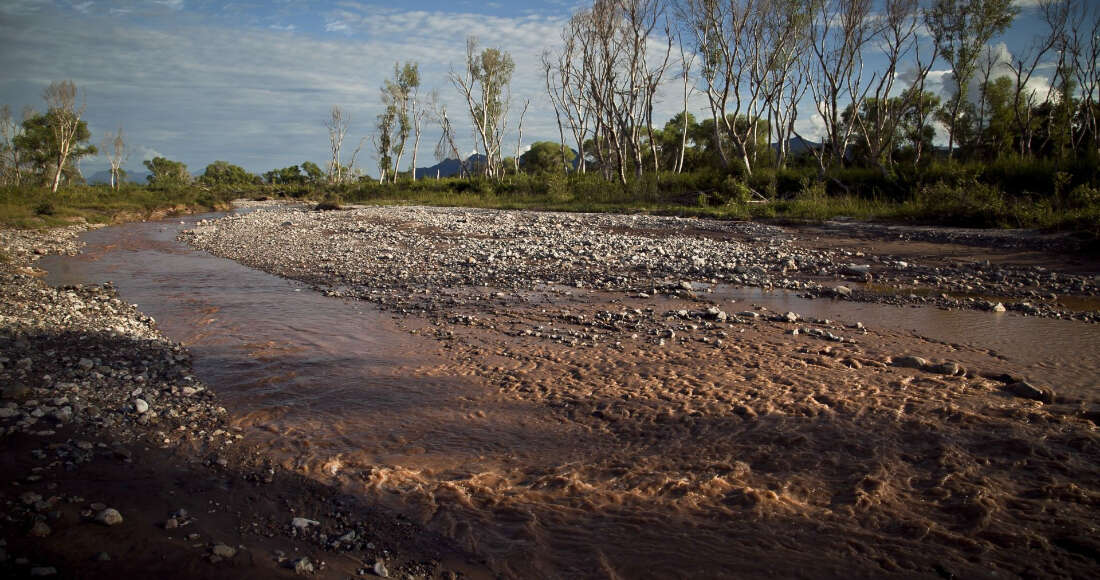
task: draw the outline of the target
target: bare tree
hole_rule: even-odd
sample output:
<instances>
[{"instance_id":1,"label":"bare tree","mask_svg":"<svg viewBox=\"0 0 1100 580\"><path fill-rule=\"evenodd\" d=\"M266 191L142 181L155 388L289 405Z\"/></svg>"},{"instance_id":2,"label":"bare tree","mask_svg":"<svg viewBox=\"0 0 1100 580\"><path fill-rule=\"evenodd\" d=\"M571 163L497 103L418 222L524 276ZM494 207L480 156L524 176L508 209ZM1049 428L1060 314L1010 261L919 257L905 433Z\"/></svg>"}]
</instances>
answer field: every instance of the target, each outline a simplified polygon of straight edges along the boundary
<instances>
[{"instance_id":1,"label":"bare tree","mask_svg":"<svg viewBox=\"0 0 1100 580\"><path fill-rule=\"evenodd\" d=\"M75 143L83 113L85 112L86 106L83 100L78 108L76 103L78 94L77 86L71 81L52 82L43 92L43 97L47 104L48 110L47 115L52 133L56 142L56 167L52 183L51 191L56 192L60 184L61 177L68 157Z\"/></svg>"},{"instance_id":2,"label":"bare tree","mask_svg":"<svg viewBox=\"0 0 1100 580\"><path fill-rule=\"evenodd\" d=\"M21 180L19 150L15 145L16 138L23 133L21 124L16 122L9 106L5 104L0 109L0 184L7 185L18 185Z\"/></svg>"},{"instance_id":3,"label":"bare tree","mask_svg":"<svg viewBox=\"0 0 1100 580\"><path fill-rule=\"evenodd\" d=\"M524 101L524 106L521 113L517 127L517 141L513 160L515 172L519 174L519 158L521 153L523 129L523 123L530 104L530 100L529 98Z\"/></svg>"},{"instance_id":4,"label":"bare tree","mask_svg":"<svg viewBox=\"0 0 1100 580\"><path fill-rule=\"evenodd\" d=\"M559 129L563 171L568 168L563 124L568 127L579 155L577 171L585 174L587 167L585 149L585 142L590 132L594 107L588 97L590 82L590 57L587 33L587 13L582 11L571 18L563 29L562 36L563 43L561 53L555 56L548 53L542 57L548 92L554 107Z\"/></svg>"},{"instance_id":5,"label":"bare tree","mask_svg":"<svg viewBox=\"0 0 1100 580\"><path fill-rule=\"evenodd\" d=\"M689 99L692 91L691 72L696 56L696 52L691 52L690 59L684 46L684 34L677 34L677 39L680 55L681 71L680 75L683 81L683 89L681 119L681 134L680 145L674 169L677 174L682 172L685 157L689 124L688 111Z\"/></svg>"},{"instance_id":6,"label":"bare tree","mask_svg":"<svg viewBox=\"0 0 1100 580\"><path fill-rule=\"evenodd\" d=\"M460 175L465 176L469 174L466 164L455 143L455 132L447 113L446 105L441 103L437 92L433 91L430 98L430 108L434 117L441 127L441 135L434 151L436 160L441 162L453 155L460 165Z\"/></svg>"},{"instance_id":7,"label":"bare tree","mask_svg":"<svg viewBox=\"0 0 1100 580\"><path fill-rule=\"evenodd\" d=\"M766 37L772 39L773 45L765 62L763 80L768 86L764 91L768 122L777 147L777 167L785 167L800 103L808 88L809 51L804 50L809 38L808 31L811 21L812 13L803 1L771 0L770 5L764 12Z\"/></svg>"},{"instance_id":8,"label":"bare tree","mask_svg":"<svg viewBox=\"0 0 1100 580\"><path fill-rule=\"evenodd\" d=\"M383 92L383 101L386 106L386 113L392 125L388 141L394 154L391 182L396 183L400 165L410 133L413 131L415 108L420 81L419 71L417 63L413 62L400 67L395 62L393 79L385 81Z\"/></svg>"},{"instance_id":9,"label":"bare tree","mask_svg":"<svg viewBox=\"0 0 1100 580\"><path fill-rule=\"evenodd\" d=\"M108 160L110 164L110 184L113 189L119 189L121 178L121 167L127 158L129 154L125 144L122 127L120 125L116 134L109 134L104 140L103 150L107 152Z\"/></svg>"},{"instance_id":10,"label":"bare tree","mask_svg":"<svg viewBox=\"0 0 1100 580\"><path fill-rule=\"evenodd\" d=\"M1068 59L1080 91L1079 116L1082 128L1079 132L1080 137L1091 136L1092 140L1093 154L1100 155L1100 123L1098 123L1097 110L1100 105L1100 50L1100 6L1086 2L1073 1L1069 9L1072 16L1067 47Z\"/></svg>"},{"instance_id":11,"label":"bare tree","mask_svg":"<svg viewBox=\"0 0 1100 580\"><path fill-rule=\"evenodd\" d=\"M853 111L859 111L876 76L872 74L869 79L864 77L863 48L874 35L870 18L871 0L810 0L814 24L809 27L809 43L813 59L809 87L818 113L824 122L826 144L814 150L818 160L820 173L824 174L828 165L843 159L856 125L843 122L841 104L846 101Z\"/></svg>"},{"instance_id":12,"label":"bare tree","mask_svg":"<svg viewBox=\"0 0 1100 580\"><path fill-rule=\"evenodd\" d=\"M479 143L486 156L485 170L487 178L495 178L499 174L501 162L501 143L507 124L507 116L510 99L510 85L515 66L510 54L497 48L488 48L478 52L478 40L472 36L467 39L466 65L462 76L452 70L449 77L465 98Z\"/></svg>"},{"instance_id":13,"label":"bare tree","mask_svg":"<svg viewBox=\"0 0 1100 580\"><path fill-rule=\"evenodd\" d=\"M921 21L919 0L887 0L879 17L877 39L885 69L870 86L869 97L863 101L862 110L852 109L853 121L857 126L871 162L885 175L891 163L889 154L895 147L899 128L907 111L917 104L913 101L921 97L918 91L907 90L897 97L890 97L894 92L899 67L904 60L915 59L915 77L909 88L923 83L935 60L935 48L929 54L922 56L917 32Z\"/></svg>"},{"instance_id":14,"label":"bare tree","mask_svg":"<svg viewBox=\"0 0 1100 580\"><path fill-rule=\"evenodd\" d=\"M418 149L422 134L423 122L427 116L428 112L420 101L419 96L414 95L412 102L412 111L411 116L414 135L414 139L410 171L411 179L416 180Z\"/></svg>"},{"instance_id":15,"label":"bare tree","mask_svg":"<svg viewBox=\"0 0 1100 580\"><path fill-rule=\"evenodd\" d=\"M340 156L343 141L350 125L350 114L346 113L337 105L332 106L330 118L325 124L329 133L331 158L329 162L329 183L339 183L343 181L343 169Z\"/></svg>"},{"instance_id":16,"label":"bare tree","mask_svg":"<svg viewBox=\"0 0 1100 580\"><path fill-rule=\"evenodd\" d=\"M784 85L773 78L768 82L769 68L785 50L784 39L773 37L767 16L774 7L766 0L688 0L683 14L694 37L696 50L702 55L701 75L714 125L715 148L724 167L731 167L731 155L726 150L726 141L734 148L733 153L751 176L755 153L759 138L760 127L768 113L767 105Z\"/></svg>"},{"instance_id":17,"label":"bare tree","mask_svg":"<svg viewBox=\"0 0 1100 580\"><path fill-rule=\"evenodd\" d=\"M559 115L565 114L581 155L579 170L584 171L588 135L592 136L591 148L606 178L610 179L614 170L622 184L627 182L627 171L640 176L644 170L644 157L655 153L656 141L653 137L652 121L654 98L671 57L672 35L664 14L664 0L595 0L591 8L576 12L563 31L563 53L551 64L547 58L548 89ZM656 48L660 29L667 42L659 52ZM551 67L555 73L550 80ZM658 161L654 154L654 168Z\"/></svg>"}]
</instances>

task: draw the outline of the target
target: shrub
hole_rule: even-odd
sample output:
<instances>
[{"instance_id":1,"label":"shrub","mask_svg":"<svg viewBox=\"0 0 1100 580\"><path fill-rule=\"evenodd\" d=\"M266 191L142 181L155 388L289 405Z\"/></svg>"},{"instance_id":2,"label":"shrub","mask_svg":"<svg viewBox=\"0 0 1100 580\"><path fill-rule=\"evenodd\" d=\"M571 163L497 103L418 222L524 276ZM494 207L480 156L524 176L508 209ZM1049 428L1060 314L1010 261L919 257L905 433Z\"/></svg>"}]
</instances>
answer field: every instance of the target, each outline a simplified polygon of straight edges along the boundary
<instances>
[{"instance_id":1,"label":"shrub","mask_svg":"<svg viewBox=\"0 0 1100 580\"><path fill-rule=\"evenodd\" d=\"M35 208L35 214L41 216L52 216L56 214L56 208L54 203L48 199L39 203Z\"/></svg>"}]
</instances>

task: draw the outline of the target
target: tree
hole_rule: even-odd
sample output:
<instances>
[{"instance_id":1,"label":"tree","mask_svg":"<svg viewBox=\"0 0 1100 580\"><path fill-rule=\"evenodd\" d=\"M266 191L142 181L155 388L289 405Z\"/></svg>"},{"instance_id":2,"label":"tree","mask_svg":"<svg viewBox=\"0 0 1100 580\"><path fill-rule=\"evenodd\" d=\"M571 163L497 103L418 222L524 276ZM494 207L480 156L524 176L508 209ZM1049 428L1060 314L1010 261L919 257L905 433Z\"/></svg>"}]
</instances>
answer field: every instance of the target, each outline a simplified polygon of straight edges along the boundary
<instances>
[{"instance_id":1,"label":"tree","mask_svg":"<svg viewBox=\"0 0 1100 580\"><path fill-rule=\"evenodd\" d=\"M1010 26L1018 11L1011 0L935 0L930 10L925 13L925 21L943 57L950 63L956 86L955 93L946 105L945 119L948 130L948 156L952 157L959 127L960 115L967 101L968 86L975 72L978 57L983 49L993 37L1001 33Z\"/></svg>"},{"instance_id":2,"label":"tree","mask_svg":"<svg viewBox=\"0 0 1100 580\"><path fill-rule=\"evenodd\" d=\"M568 171L572 168L572 161L576 158L571 148L566 148L565 167L563 167L563 160L560 152L561 144L545 141L540 141L531 144L530 148L519 157L518 162L521 169L528 173L546 173Z\"/></svg>"},{"instance_id":3,"label":"tree","mask_svg":"<svg viewBox=\"0 0 1100 580\"><path fill-rule=\"evenodd\" d=\"M22 133L13 138L13 145L17 152L19 163L27 163L30 167L31 175L38 184L45 185L59 184L62 179L70 182L82 179L75 163L81 158L98 152L95 146L86 144L91 135L84 120L78 121L70 137L71 141L68 153L64 156L64 163L59 169L56 164L63 157L59 152L60 146L56 139L57 135L54 129L59 122L52 117L65 114L56 109L44 114L31 113L22 123Z\"/></svg>"},{"instance_id":4,"label":"tree","mask_svg":"<svg viewBox=\"0 0 1100 580\"><path fill-rule=\"evenodd\" d=\"M150 184L155 187L168 187L173 186L186 185L191 182L191 176L183 162L173 161L163 157L156 157L152 159L143 161L143 164L150 173L147 178Z\"/></svg>"},{"instance_id":5,"label":"tree","mask_svg":"<svg viewBox=\"0 0 1100 580\"><path fill-rule=\"evenodd\" d=\"M880 25L871 18L871 0L809 0L814 22L809 28L809 41L813 64L810 68L809 88L818 112L824 122L825 136L824 146L814 150L819 164L819 172L824 175L828 166L843 160L856 125L843 123L841 104L846 101L853 110L860 110L875 79L874 75L865 78L864 47L877 36Z\"/></svg>"},{"instance_id":6,"label":"tree","mask_svg":"<svg viewBox=\"0 0 1100 580\"><path fill-rule=\"evenodd\" d=\"M446 106L440 102L438 93L433 90L430 100L430 107L433 116L440 125L441 135L434 149L434 155L437 161L441 162L453 156L459 163L461 176L469 176L469 170L455 143L455 132L453 126L448 117Z\"/></svg>"},{"instance_id":7,"label":"tree","mask_svg":"<svg viewBox=\"0 0 1100 580\"><path fill-rule=\"evenodd\" d=\"M51 189L55 193L60 185L62 173L69 156L79 141L78 137L80 132L81 119L86 107L83 101L79 107L76 104L78 90L75 84L71 80L51 83L43 92L43 97L47 104L48 109L47 118L54 137L56 159L55 168Z\"/></svg>"},{"instance_id":8,"label":"tree","mask_svg":"<svg viewBox=\"0 0 1100 580\"><path fill-rule=\"evenodd\" d=\"M510 55L499 48L487 48L478 53L478 40L472 36L467 39L466 65L463 76L451 70L450 76L452 83L464 96L475 128L477 140L486 157L485 174L493 179L499 175L501 164L501 144L507 123L511 80L515 65Z\"/></svg>"},{"instance_id":9,"label":"tree","mask_svg":"<svg viewBox=\"0 0 1100 580\"><path fill-rule=\"evenodd\" d=\"M205 185L227 185L232 186L253 184L259 181L259 177L238 166L219 160L210 164L205 168L204 173L198 178L199 182Z\"/></svg>"},{"instance_id":10,"label":"tree","mask_svg":"<svg viewBox=\"0 0 1100 580\"><path fill-rule=\"evenodd\" d=\"M324 173L318 165L310 161L305 161L300 166L301 170L305 172L307 181L311 183L319 183L324 176Z\"/></svg>"},{"instance_id":11,"label":"tree","mask_svg":"<svg viewBox=\"0 0 1100 580\"><path fill-rule=\"evenodd\" d=\"M377 117L376 132L372 139L378 162L379 174L379 183L384 182L391 172L397 173L393 166L394 135L396 120L396 108L389 103ZM387 93L383 92L383 99Z\"/></svg>"},{"instance_id":12,"label":"tree","mask_svg":"<svg viewBox=\"0 0 1100 580\"><path fill-rule=\"evenodd\" d=\"M22 134L22 126L14 120L9 106L5 104L0 109L0 185L18 185L21 179L19 150L15 145L15 139Z\"/></svg>"},{"instance_id":13,"label":"tree","mask_svg":"<svg viewBox=\"0 0 1100 580\"><path fill-rule=\"evenodd\" d=\"M392 162L391 181L396 182L397 175L410 133L415 130L417 147L420 135L420 121L423 116L419 108L418 93L420 82L418 64L406 62L403 67L395 63L392 81L388 78L384 84L382 95L385 110L379 117L379 134L378 142L380 165L385 179L385 170L390 169L389 156L394 155ZM414 148L414 172L415 170L415 146Z\"/></svg>"},{"instance_id":14,"label":"tree","mask_svg":"<svg viewBox=\"0 0 1100 580\"><path fill-rule=\"evenodd\" d=\"M113 189L118 189L121 183L122 165L128 157L128 153L125 144L122 127L120 126L116 134L109 134L104 140L103 147L107 154L108 160L110 164L110 184Z\"/></svg>"},{"instance_id":15,"label":"tree","mask_svg":"<svg viewBox=\"0 0 1100 580\"><path fill-rule=\"evenodd\" d=\"M324 124L329 133L331 158L329 164L329 183L339 183L343 181L342 166L340 157L343 141L350 125L350 114L346 113L337 105L333 105L330 114L330 119Z\"/></svg>"},{"instance_id":16,"label":"tree","mask_svg":"<svg viewBox=\"0 0 1100 580\"><path fill-rule=\"evenodd\" d=\"M301 174L299 166L294 165L280 169L274 169L264 173L263 177L265 181L271 184L289 185L292 184L301 184L305 182L307 176ZM311 164L317 169L319 174L319 168L315 164Z\"/></svg>"},{"instance_id":17,"label":"tree","mask_svg":"<svg viewBox=\"0 0 1100 580\"><path fill-rule=\"evenodd\" d=\"M922 59L917 31L919 20L919 8L917 0L886 0L883 13L879 18L881 25L878 32L879 45L887 69L870 83L870 90L858 109L859 115L850 115L855 109L849 105L845 121L854 123L855 134L861 137L861 147L865 152L867 162L878 168L885 176L893 162L893 153L900 139L900 127L906 111L917 104L913 101L921 95L915 90L904 90L899 97L891 97L901 60L911 55L915 57L915 77L910 87L922 85L934 61L934 50L931 57Z\"/></svg>"}]
</instances>

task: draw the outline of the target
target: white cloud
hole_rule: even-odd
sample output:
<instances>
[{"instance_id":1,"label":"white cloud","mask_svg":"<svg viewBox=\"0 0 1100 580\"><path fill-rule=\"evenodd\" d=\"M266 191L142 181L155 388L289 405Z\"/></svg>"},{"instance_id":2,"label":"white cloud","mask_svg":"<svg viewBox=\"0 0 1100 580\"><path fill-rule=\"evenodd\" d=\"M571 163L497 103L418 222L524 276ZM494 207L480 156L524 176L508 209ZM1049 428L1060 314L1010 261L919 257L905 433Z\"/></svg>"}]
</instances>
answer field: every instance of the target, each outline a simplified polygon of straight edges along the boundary
<instances>
[{"instance_id":1,"label":"white cloud","mask_svg":"<svg viewBox=\"0 0 1100 580\"><path fill-rule=\"evenodd\" d=\"M325 27L326 32L337 32L346 33L350 31L350 28L347 23L342 21L337 20L333 21L326 22Z\"/></svg>"},{"instance_id":2,"label":"white cloud","mask_svg":"<svg viewBox=\"0 0 1100 580\"><path fill-rule=\"evenodd\" d=\"M822 141L826 135L826 124L824 119L818 112L814 112L807 117L798 118L795 122L795 131L802 137L811 141Z\"/></svg>"},{"instance_id":3,"label":"white cloud","mask_svg":"<svg viewBox=\"0 0 1100 580\"><path fill-rule=\"evenodd\" d=\"M94 4L94 1L86 1L81 3L73 5L73 8L79 12L87 14L91 8Z\"/></svg>"},{"instance_id":4,"label":"white cloud","mask_svg":"<svg viewBox=\"0 0 1100 580\"><path fill-rule=\"evenodd\" d=\"M270 29L274 30L287 32L291 32L295 31L297 27L293 24L283 25L278 25L274 24L269 26Z\"/></svg>"},{"instance_id":5,"label":"white cloud","mask_svg":"<svg viewBox=\"0 0 1100 580\"><path fill-rule=\"evenodd\" d=\"M163 6L169 8L173 10L182 10L184 7L184 0L152 0L152 3L158 5Z\"/></svg>"}]
</instances>

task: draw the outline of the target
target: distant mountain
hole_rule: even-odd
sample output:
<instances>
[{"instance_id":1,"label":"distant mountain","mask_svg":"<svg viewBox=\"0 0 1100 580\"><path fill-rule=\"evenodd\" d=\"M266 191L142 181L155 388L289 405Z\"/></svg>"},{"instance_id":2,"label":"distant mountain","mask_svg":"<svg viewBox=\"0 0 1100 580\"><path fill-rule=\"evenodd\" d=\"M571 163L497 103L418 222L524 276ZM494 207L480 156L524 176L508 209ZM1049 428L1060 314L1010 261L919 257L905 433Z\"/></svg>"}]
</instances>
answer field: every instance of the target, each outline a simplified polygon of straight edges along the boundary
<instances>
[{"instance_id":1,"label":"distant mountain","mask_svg":"<svg viewBox=\"0 0 1100 580\"><path fill-rule=\"evenodd\" d=\"M110 184L110 170L102 170L86 177L86 182L91 185L100 184ZM148 183L147 177L150 172L143 170L139 171L128 171L124 180L131 183L144 184Z\"/></svg>"},{"instance_id":2,"label":"distant mountain","mask_svg":"<svg viewBox=\"0 0 1100 580\"><path fill-rule=\"evenodd\" d=\"M459 175L461 171L461 164L458 159L446 159L435 165L428 167L417 167L416 174L417 179L426 178L437 178L454 177ZM478 154L474 154L467 158L466 163L467 170L470 170L479 165L484 163L486 159L485 155Z\"/></svg>"},{"instance_id":3,"label":"distant mountain","mask_svg":"<svg viewBox=\"0 0 1100 580\"><path fill-rule=\"evenodd\" d=\"M796 136L788 140L788 150L790 155L797 156L809 153L813 150L820 147L821 143L807 140ZM773 143L772 148L777 151L779 150L779 143Z\"/></svg>"}]
</instances>

